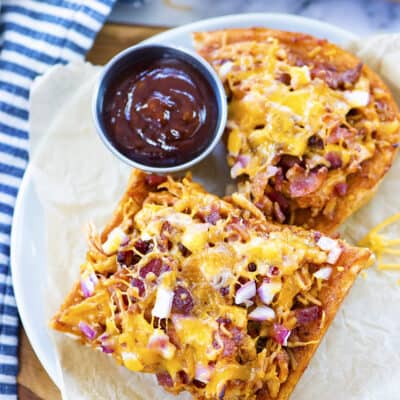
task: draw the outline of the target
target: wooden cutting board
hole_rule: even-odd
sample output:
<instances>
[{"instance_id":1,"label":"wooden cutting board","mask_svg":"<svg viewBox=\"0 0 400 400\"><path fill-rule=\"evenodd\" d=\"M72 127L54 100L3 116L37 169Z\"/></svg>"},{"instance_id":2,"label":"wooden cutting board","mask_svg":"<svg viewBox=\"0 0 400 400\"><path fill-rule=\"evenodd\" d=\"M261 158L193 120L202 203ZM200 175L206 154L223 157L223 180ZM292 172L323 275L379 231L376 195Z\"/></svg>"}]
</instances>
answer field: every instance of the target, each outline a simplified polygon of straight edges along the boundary
<instances>
[{"instance_id":1,"label":"wooden cutting board","mask_svg":"<svg viewBox=\"0 0 400 400\"><path fill-rule=\"evenodd\" d=\"M20 352L19 356L20 366L20 370L18 378L19 386L18 388L19 400L61 400L60 392L51 380L40 363L32 349L24 331L21 328ZM106 24L102 30L98 35L93 47L87 55L87 60L95 64L101 65L105 63L116 54L122 50L139 42L149 37L165 30L165 28L157 27L145 27L114 24Z\"/></svg>"}]
</instances>

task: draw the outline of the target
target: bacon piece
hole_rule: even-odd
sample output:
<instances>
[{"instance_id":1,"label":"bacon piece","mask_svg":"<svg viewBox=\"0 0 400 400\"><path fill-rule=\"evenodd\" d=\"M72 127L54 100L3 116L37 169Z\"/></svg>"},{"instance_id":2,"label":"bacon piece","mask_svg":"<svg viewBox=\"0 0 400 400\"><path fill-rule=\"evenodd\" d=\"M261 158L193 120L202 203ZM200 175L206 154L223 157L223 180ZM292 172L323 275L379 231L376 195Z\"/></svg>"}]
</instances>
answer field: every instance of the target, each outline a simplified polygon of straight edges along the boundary
<instances>
[{"instance_id":1,"label":"bacon piece","mask_svg":"<svg viewBox=\"0 0 400 400\"><path fill-rule=\"evenodd\" d=\"M228 357L229 357L235 354L240 347L240 344L242 340L243 336L243 334L240 329L234 326L233 327L229 329L230 337L225 334L221 334L221 338L223 343L223 356ZM224 328L228 329L226 326Z\"/></svg>"},{"instance_id":2,"label":"bacon piece","mask_svg":"<svg viewBox=\"0 0 400 400\"><path fill-rule=\"evenodd\" d=\"M351 140L353 136L352 132L347 128L347 127L338 125L332 129L328 137L327 138L327 143L330 144L337 144L343 141L347 142Z\"/></svg>"},{"instance_id":3,"label":"bacon piece","mask_svg":"<svg viewBox=\"0 0 400 400\"><path fill-rule=\"evenodd\" d=\"M258 172L255 176L253 181L252 188L252 195L253 195L255 199L261 199L263 195L266 187L268 183L269 177L267 173L265 172Z\"/></svg>"},{"instance_id":4,"label":"bacon piece","mask_svg":"<svg viewBox=\"0 0 400 400\"><path fill-rule=\"evenodd\" d=\"M179 382L185 385L187 385L190 381L188 374L185 371L181 370L177 372L177 377Z\"/></svg>"},{"instance_id":5,"label":"bacon piece","mask_svg":"<svg viewBox=\"0 0 400 400\"><path fill-rule=\"evenodd\" d=\"M206 383L198 381L197 379L194 379L192 383L194 383L192 384L198 388L203 389L208 385Z\"/></svg>"},{"instance_id":6,"label":"bacon piece","mask_svg":"<svg viewBox=\"0 0 400 400\"><path fill-rule=\"evenodd\" d=\"M117 254L117 261L120 265L124 265L129 266L136 264L140 259L141 258L132 251L133 250L130 250L126 251L119 251Z\"/></svg>"},{"instance_id":7,"label":"bacon piece","mask_svg":"<svg viewBox=\"0 0 400 400\"><path fill-rule=\"evenodd\" d=\"M337 169L341 167L342 165L342 160L340 154L340 153L331 151L333 152L328 152L325 157L326 159L330 164L330 168L333 169Z\"/></svg>"},{"instance_id":8,"label":"bacon piece","mask_svg":"<svg viewBox=\"0 0 400 400\"><path fill-rule=\"evenodd\" d=\"M336 193L339 195L337 196L343 197L347 194L348 186L346 183L342 182L338 183L337 183L334 188Z\"/></svg>"},{"instance_id":9,"label":"bacon piece","mask_svg":"<svg viewBox=\"0 0 400 400\"><path fill-rule=\"evenodd\" d=\"M375 107L381 121L391 121L395 119L396 117L396 113L394 112L392 107L390 107L388 102L378 99L379 100L375 100Z\"/></svg>"},{"instance_id":10,"label":"bacon piece","mask_svg":"<svg viewBox=\"0 0 400 400\"><path fill-rule=\"evenodd\" d=\"M257 207L265 211L266 210L271 209L272 205L262 201L264 198L264 193L270 179L274 185L277 190L281 190L283 181L283 176L282 169L271 165L267 167L266 171L258 172L254 177L252 185L251 190L253 197L257 202Z\"/></svg>"},{"instance_id":11,"label":"bacon piece","mask_svg":"<svg viewBox=\"0 0 400 400\"><path fill-rule=\"evenodd\" d=\"M273 184L276 191L281 191L283 188L284 179L284 175L282 170L280 167L277 172L273 178Z\"/></svg>"},{"instance_id":12,"label":"bacon piece","mask_svg":"<svg viewBox=\"0 0 400 400\"><path fill-rule=\"evenodd\" d=\"M312 79L319 78L325 82L330 88L335 90L339 89L343 90L350 87L356 83L360 76L362 71L363 64L360 62L356 67L348 69L344 71L339 71L334 67L330 65L318 65L311 70L311 75Z\"/></svg>"},{"instance_id":13,"label":"bacon piece","mask_svg":"<svg viewBox=\"0 0 400 400\"><path fill-rule=\"evenodd\" d=\"M168 372L161 372L156 374L157 380L159 385L166 387L173 387L174 385L173 379L172 378Z\"/></svg>"},{"instance_id":14,"label":"bacon piece","mask_svg":"<svg viewBox=\"0 0 400 400\"><path fill-rule=\"evenodd\" d=\"M301 163L301 160L297 157L290 155L285 154L281 156L279 162L278 161L278 166L281 167L284 173L292 167Z\"/></svg>"},{"instance_id":15,"label":"bacon piece","mask_svg":"<svg viewBox=\"0 0 400 400\"><path fill-rule=\"evenodd\" d=\"M151 260L150 260L146 265L141 268L139 273L140 277L144 279L149 273L153 273L157 277L161 275L161 273L168 271L170 269L168 265L164 264L160 258L155 258Z\"/></svg>"},{"instance_id":16,"label":"bacon piece","mask_svg":"<svg viewBox=\"0 0 400 400\"><path fill-rule=\"evenodd\" d=\"M194 306L194 302L192 296L188 290L182 286L177 286L174 291L174 294L172 306L172 312L175 313L187 315L191 312Z\"/></svg>"},{"instance_id":17,"label":"bacon piece","mask_svg":"<svg viewBox=\"0 0 400 400\"><path fill-rule=\"evenodd\" d=\"M141 239L139 239L135 242L134 246L136 250L143 254L146 254L153 249L153 242L150 240L146 241Z\"/></svg>"},{"instance_id":18,"label":"bacon piece","mask_svg":"<svg viewBox=\"0 0 400 400\"><path fill-rule=\"evenodd\" d=\"M239 222L238 223L234 222L236 223L231 223L227 225L226 229L229 231L233 231L237 233L239 236L241 238L246 241L249 240L249 236L250 238L248 231L244 225Z\"/></svg>"},{"instance_id":19,"label":"bacon piece","mask_svg":"<svg viewBox=\"0 0 400 400\"><path fill-rule=\"evenodd\" d=\"M178 243L178 247L183 256L186 257L190 256L193 253L190 250L185 247L182 243Z\"/></svg>"},{"instance_id":20,"label":"bacon piece","mask_svg":"<svg viewBox=\"0 0 400 400\"><path fill-rule=\"evenodd\" d=\"M276 360L277 360L278 370L278 377L280 381L280 382L284 382L287 380L289 373L289 365L290 359L288 354L285 350L281 349L282 350L278 352Z\"/></svg>"},{"instance_id":21,"label":"bacon piece","mask_svg":"<svg viewBox=\"0 0 400 400\"><path fill-rule=\"evenodd\" d=\"M300 197L308 195L314 192L320 188L325 180L327 176L328 171L326 167L322 167L317 171L310 171L308 172L303 168L298 165L296 165L290 169L287 174L290 185L289 189L292 197Z\"/></svg>"},{"instance_id":22,"label":"bacon piece","mask_svg":"<svg viewBox=\"0 0 400 400\"><path fill-rule=\"evenodd\" d=\"M145 294L145 286L143 281L137 278L132 278L131 282L131 286L134 287L136 287L138 289L138 293L140 297L143 297Z\"/></svg>"},{"instance_id":23,"label":"bacon piece","mask_svg":"<svg viewBox=\"0 0 400 400\"><path fill-rule=\"evenodd\" d=\"M297 322L297 326L302 325L304 325L316 320L320 319L322 316L322 308L318 306L311 306L306 308L298 309L294 310L295 315Z\"/></svg>"},{"instance_id":24,"label":"bacon piece","mask_svg":"<svg viewBox=\"0 0 400 400\"><path fill-rule=\"evenodd\" d=\"M286 217L284 213L282 211L278 203L276 201L274 204L274 214L278 222L283 223L285 221Z\"/></svg>"},{"instance_id":25,"label":"bacon piece","mask_svg":"<svg viewBox=\"0 0 400 400\"><path fill-rule=\"evenodd\" d=\"M322 149L324 148L324 144L322 139L320 136L316 135L312 135L308 140L308 146L312 148L318 149Z\"/></svg>"},{"instance_id":26,"label":"bacon piece","mask_svg":"<svg viewBox=\"0 0 400 400\"><path fill-rule=\"evenodd\" d=\"M283 83L288 86L290 85L291 81L291 77L289 73L281 73L275 77L275 79Z\"/></svg>"},{"instance_id":27,"label":"bacon piece","mask_svg":"<svg viewBox=\"0 0 400 400\"><path fill-rule=\"evenodd\" d=\"M285 213L289 208L289 203L287 199L282 194L277 191L272 191L268 193L267 192L267 197L273 202L274 202L278 203L281 210L282 211Z\"/></svg>"}]
</instances>

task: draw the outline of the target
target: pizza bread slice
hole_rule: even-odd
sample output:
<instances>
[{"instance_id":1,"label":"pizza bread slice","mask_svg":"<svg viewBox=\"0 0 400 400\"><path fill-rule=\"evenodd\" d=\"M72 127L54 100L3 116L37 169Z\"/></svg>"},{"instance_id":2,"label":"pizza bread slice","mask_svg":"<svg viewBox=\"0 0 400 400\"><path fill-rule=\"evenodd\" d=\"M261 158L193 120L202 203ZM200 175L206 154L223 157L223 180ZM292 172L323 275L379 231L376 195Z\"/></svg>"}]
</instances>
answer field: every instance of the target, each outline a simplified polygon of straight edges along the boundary
<instances>
[{"instance_id":1,"label":"pizza bread slice","mask_svg":"<svg viewBox=\"0 0 400 400\"><path fill-rule=\"evenodd\" d=\"M331 233L348 217L369 199L394 160L400 137L399 112L392 95L386 85L372 70L353 55L329 42L301 33L286 32L262 28L248 28L194 33L194 43L197 51L212 64L224 83L229 101L229 112L227 134L228 162L231 168L231 176L238 179L240 191L253 201L260 210L278 222L298 225Z\"/></svg>"},{"instance_id":2,"label":"pizza bread slice","mask_svg":"<svg viewBox=\"0 0 400 400\"><path fill-rule=\"evenodd\" d=\"M360 270L369 265L372 257L368 249L351 247L343 241L297 227L281 226L267 221L261 211L242 195L237 193L224 200L208 193L188 177L181 180L147 174L134 170L128 187L110 223L99 236L91 229L89 235L89 249L80 270L79 280L51 322L52 329L71 335L84 344L106 353L130 370L156 374L160 385L173 394L188 390L196 399L287 399L307 366L319 343Z\"/></svg>"}]
</instances>

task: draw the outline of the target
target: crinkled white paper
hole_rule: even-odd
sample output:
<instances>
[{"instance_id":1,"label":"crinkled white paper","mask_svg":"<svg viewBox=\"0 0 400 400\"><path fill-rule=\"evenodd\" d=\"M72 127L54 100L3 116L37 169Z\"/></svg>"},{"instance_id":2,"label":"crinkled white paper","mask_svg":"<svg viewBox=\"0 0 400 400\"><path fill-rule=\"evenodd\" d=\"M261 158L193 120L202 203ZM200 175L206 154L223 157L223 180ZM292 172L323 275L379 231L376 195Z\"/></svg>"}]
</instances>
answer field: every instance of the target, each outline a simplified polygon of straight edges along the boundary
<instances>
[{"instance_id":1,"label":"crinkled white paper","mask_svg":"<svg viewBox=\"0 0 400 400\"><path fill-rule=\"evenodd\" d=\"M36 188L45 212L47 238L48 288L45 300L49 317L57 310L78 275L79 265L84 259L86 246L83 229L87 222L93 222L100 228L109 219L127 183L129 170L104 147L94 130L91 114L91 95L100 68L80 63L63 67L56 67L36 82L31 99L31 160ZM379 271L372 269L367 272L366 279L359 277L292 396L293 400L323 399L328 400L398 400L400 395L400 287L396 283L400 273ZM176 399L159 388L152 376L131 372L117 365L110 357L82 346L65 336L53 333L62 369L63 384L62 388L63 398L70 400L93 400ZM400 210L400 161L398 160L386 177L373 200L349 220L342 229L344 236L355 244L375 225ZM387 35L372 38L353 45L352 50L381 74L400 100L400 35ZM212 193L223 194L227 175L222 149L220 149L194 170L194 178L200 180ZM190 397L182 394L179 398Z\"/></svg>"}]
</instances>

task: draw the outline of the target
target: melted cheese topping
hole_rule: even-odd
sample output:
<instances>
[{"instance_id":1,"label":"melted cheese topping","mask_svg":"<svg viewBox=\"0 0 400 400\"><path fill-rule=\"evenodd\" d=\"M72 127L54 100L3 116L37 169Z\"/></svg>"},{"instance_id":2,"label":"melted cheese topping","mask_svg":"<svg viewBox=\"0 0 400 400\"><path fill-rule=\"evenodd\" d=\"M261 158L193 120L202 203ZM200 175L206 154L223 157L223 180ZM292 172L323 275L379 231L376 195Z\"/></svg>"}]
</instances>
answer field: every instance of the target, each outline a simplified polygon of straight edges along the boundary
<instances>
[{"instance_id":1,"label":"melted cheese topping","mask_svg":"<svg viewBox=\"0 0 400 400\"><path fill-rule=\"evenodd\" d=\"M277 38L271 37L262 42L246 41L230 44L213 45L211 50L205 49L204 53L224 81L229 99L229 136L227 146L232 179L242 175L248 176L251 184L241 184L240 189L252 197L254 201L266 214L275 216L280 222L294 222L295 218L290 218L297 208L310 208L313 216L322 211L326 217L333 218L337 199L346 195L348 176L358 172L362 163L372 158L378 149L382 149L396 143L399 135L399 121L397 116L380 115L378 111L391 95L373 87L361 68L343 72L342 79L335 64L322 66L313 60L321 50L317 47L303 60L294 61L300 56L293 54L293 50L280 42ZM283 208L282 202L271 199L277 204L272 207L265 195L275 191L280 192L290 203L291 210L280 209L285 215L276 208ZM284 183L275 181L273 176L264 176L269 166L282 167ZM292 167L282 166L282 156L289 156L298 166L292 172L286 170ZM330 83L329 76L337 73L336 83ZM313 171L322 170L317 181ZM349 78L352 73L356 78Z\"/></svg>"},{"instance_id":2,"label":"melted cheese topping","mask_svg":"<svg viewBox=\"0 0 400 400\"><path fill-rule=\"evenodd\" d=\"M310 232L277 227L258 215L254 215L240 196L236 196L239 206L208 194L188 179L180 183L170 179L156 191L149 194L140 211L132 216L129 199L124 206L124 218L102 245L96 234L92 232L86 262L82 265L80 285L51 323L55 329L73 334L84 342L109 354L130 370L157 373L159 381L168 390L175 393L186 390L203 399L228 398L255 399L257 391L265 385L271 397L277 397L281 386L296 367L295 348L317 343L321 337L318 330L307 331L307 323L320 319L320 329L324 328L324 305L319 296L322 288L329 284L333 268L347 269L337 256L337 251L345 251L345 243ZM332 263L332 251L337 257Z\"/></svg>"}]
</instances>

